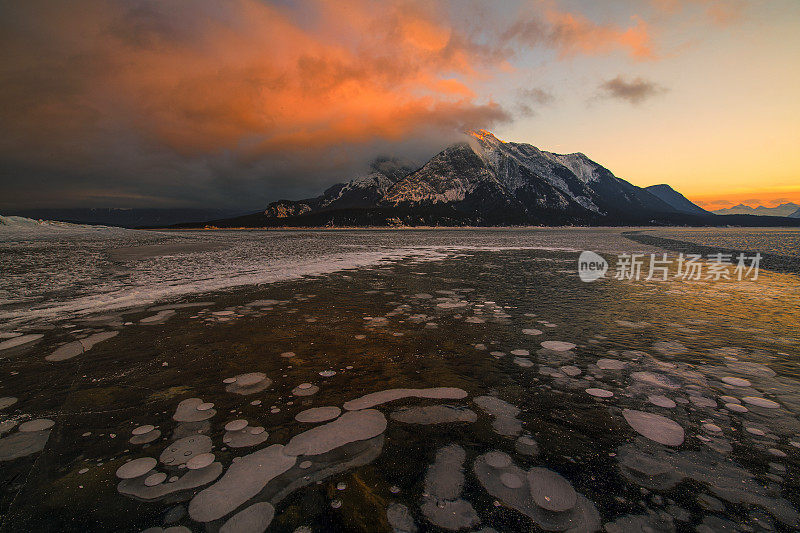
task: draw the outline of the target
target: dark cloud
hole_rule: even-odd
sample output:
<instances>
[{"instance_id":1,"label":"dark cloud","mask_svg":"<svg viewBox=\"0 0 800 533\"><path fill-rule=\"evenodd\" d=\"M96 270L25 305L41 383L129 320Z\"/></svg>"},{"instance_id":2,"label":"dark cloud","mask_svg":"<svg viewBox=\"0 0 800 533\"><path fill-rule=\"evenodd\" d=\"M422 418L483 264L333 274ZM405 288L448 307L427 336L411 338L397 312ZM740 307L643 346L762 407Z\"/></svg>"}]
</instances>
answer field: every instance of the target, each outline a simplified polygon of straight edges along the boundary
<instances>
[{"instance_id":1,"label":"dark cloud","mask_svg":"<svg viewBox=\"0 0 800 533\"><path fill-rule=\"evenodd\" d=\"M541 107L552 105L555 100L555 96L550 92L541 88L522 88L517 91L518 100L516 104L516 110L518 115L527 117L534 116Z\"/></svg>"},{"instance_id":2,"label":"dark cloud","mask_svg":"<svg viewBox=\"0 0 800 533\"><path fill-rule=\"evenodd\" d=\"M560 58L622 51L637 60L654 58L648 27L638 18L628 27L595 23L580 14L548 8L509 29L488 24L478 29L454 21L446 5L409 0L376 3L368 0L312 1L302 4L261 0L80 0L58 3L42 0L0 2L0 124L0 209L69 206L93 207L190 206L226 207L259 206L277 198L308 196L335 182L369 170L369 161L385 153L420 162L459 137L464 129L489 128L511 121L509 110L477 92L485 80L504 73L509 58L533 46L550 47ZM531 112L553 99L546 91L531 88L520 104Z\"/></svg>"},{"instance_id":3,"label":"dark cloud","mask_svg":"<svg viewBox=\"0 0 800 533\"><path fill-rule=\"evenodd\" d=\"M524 88L519 91L520 96L523 101L542 106L552 104L555 100L555 96L550 92L541 88Z\"/></svg>"},{"instance_id":4,"label":"dark cloud","mask_svg":"<svg viewBox=\"0 0 800 533\"><path fill-rule=\"evenodd\" d=\"M639 104L646 100L662 93L666 92L666 89L655 83L638 77L633 79L627 80L620 75L600 84L598 97L613 98L626 101L632 104Z\"/></svg>"}]
</instances>

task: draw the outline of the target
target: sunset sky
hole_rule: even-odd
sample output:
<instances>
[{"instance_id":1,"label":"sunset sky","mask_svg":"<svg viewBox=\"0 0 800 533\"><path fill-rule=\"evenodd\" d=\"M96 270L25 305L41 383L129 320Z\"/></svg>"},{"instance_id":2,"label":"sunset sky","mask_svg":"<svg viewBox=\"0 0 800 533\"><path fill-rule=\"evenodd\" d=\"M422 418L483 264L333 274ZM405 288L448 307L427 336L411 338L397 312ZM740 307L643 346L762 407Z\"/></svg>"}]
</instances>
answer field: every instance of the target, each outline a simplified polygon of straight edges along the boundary
<instances>
[{"instance_id":1,"label":"sunset sky","mask_svg":"<svg viewBox=\"0 0 800 533\"><path fill-rule=\"evenodd\" d=\"M557 153L582 152L637 186L667 183L707 208L800 201L800 4L797 0L691 0L374 2L351 0L297 2L254 0L144 0L44 2L28 1L0 3L0 102L0 209L43 207L235 207L258 210L274 199L307 197L366 170L372 158L390 154L421 163L471 128L486 128L504 140L526 142Z\"/></svg>"}]
</instances>

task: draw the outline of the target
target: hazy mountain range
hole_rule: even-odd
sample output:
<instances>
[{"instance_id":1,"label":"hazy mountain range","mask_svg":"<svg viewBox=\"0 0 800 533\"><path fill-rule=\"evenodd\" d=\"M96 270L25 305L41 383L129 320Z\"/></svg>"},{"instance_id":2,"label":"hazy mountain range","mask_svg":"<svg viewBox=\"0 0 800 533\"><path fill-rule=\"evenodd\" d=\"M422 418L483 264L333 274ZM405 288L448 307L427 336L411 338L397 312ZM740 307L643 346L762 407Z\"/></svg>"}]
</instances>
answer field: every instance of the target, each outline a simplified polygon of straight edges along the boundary
<instances>
[{"instance_id":1,"label":"hazy mountain range","mask_svg":"<svg viewBox=\"0 0 800 533\"><path fill-rule=\"evenodd\" d=\"M754 217L718 217L694 204L668 185L664 184L641 188L615 176L611 171L581 153L559 154L541 150L529 144L501 141L488 131L480 130L469 133L464 142L449 146L418 168L390 158L381 159L373 164L370 172L331 187L318 196L301 200L283 200L271 203L263 212L231 219L212 221L209 225L221 227L330 226L389 226L393 225L430 226L560 225L685 224L703 225L745 224ZM766 219L755 222L760 225L770 221Z\"/></svg>"},{"instance_id":2,"label":"hazy mountain range","mask_svg":"<svg viewBox=\"0 0 800 533\"><path fill-rule=\"evenodd\" d=\"M771 207L759 206L754 208L743 204L740 204L729 208L714 210L713 213L721 215L740 214L763 216L778 216L796 218L800 218L800 205L790 202L781 204L775 207Z\"/></svg>"}]
</instances>

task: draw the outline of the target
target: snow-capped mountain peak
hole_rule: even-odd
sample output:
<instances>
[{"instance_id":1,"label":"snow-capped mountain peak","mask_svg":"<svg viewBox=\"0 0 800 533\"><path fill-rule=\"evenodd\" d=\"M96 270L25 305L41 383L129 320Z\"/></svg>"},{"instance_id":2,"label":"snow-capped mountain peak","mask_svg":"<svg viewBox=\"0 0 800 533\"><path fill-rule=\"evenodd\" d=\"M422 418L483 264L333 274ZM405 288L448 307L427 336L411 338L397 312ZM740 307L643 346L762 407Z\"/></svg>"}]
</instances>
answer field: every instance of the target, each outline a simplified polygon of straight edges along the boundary
<instances>
[{"instance_id":1,"label":"snow-capped mountain peak","mask_svg":"<svg viewBox=\"0 0 800 533\"><path fill-rule=\"evenodd\" d=\"M359 209L398 210L407 213L446 209L470 220L479 222L517 220L521 223L546 220L598 221L609 218L626 219L634 215L644 218L649 214L675 212L675 208L655 195L620 178L582 153L560 154L544 151L530 144L503 141L487 130L466 131L465 141L445 148L416 170L394 159L383 159L372 167L372 172L331 187L318 197L295 202L285 201L272 203L265 214L274 217L308 216L316 213Z\"/></svg>"}]
</instances>

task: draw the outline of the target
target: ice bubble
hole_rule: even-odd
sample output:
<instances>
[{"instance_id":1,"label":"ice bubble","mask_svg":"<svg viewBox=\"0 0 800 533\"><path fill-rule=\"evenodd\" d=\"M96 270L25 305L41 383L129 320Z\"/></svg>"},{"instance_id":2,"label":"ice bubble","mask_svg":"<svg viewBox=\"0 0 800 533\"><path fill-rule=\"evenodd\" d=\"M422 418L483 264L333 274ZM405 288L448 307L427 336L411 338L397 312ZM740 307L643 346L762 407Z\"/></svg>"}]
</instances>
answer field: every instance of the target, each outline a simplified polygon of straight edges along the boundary
<instances>
[{"instance_id":1,"label":"ice bubble","mask_svg":"<svg viewBox=\"0 0 800 533\"><path fill-rule=\"evenodd\" d=\"M63 345L44 358L49 361L64 361L86 352L93 348L98 343L105 341L118 335L119 331L108 331L94 334L82 339L76 340Z\"/></svg>"},{"instance_id":2,"label":"ice bubble","mask_svg":"<svg viewBox=\"0 0 800 533\"><path fill-rule=\"evenodd\" d=\"M157 463L156 459L149 457L143 457L126 462L116 470L116 476L121 479L132 479L140 477L150 472L156 467Z\"/></svg>"},{"instance_id":3,"label":"ice bubble","mask_svg":"<svg viewBox=\"0 0 800 533\"><path fill-rule=\"evenodd\" d=\"M765 398L752 396L746 396L742 398L745 403L759 407L771 409L779 408L780 404L771 400Z\"/></svg>"},{"instance_id":4,"label":"ice bubble","mask_svg":"<svg viewBox=\"0 0 800 533\"><path fill-rule=\"evenodd\" d=\"M522 423L515 418L520 412L519 408L500 399L492 396L478 396L473 401L485 412L494 417L492 425L494 430L499 434L505 436L518 436L522 431Z\"/></svg>"},{"instance_id":5,"label":"ice bubble","mask_svg":"<svg viewBox=\"0 0 800 533\"><path fill-rule=\"evenodd\" d=\"M455 530L476 525L480 520L471 505L460 497L464 482L463 464L466 459L466 453L462 447L454 443L437 450L434 461L427 469L424 481L424 489L423 502L421 509L424 515L434 524L449 530Z\"/></svg>"},{"instance_id":6,"label":"ice bubble","mask_svg":"<svg viewBox=\"0 0 800 533\"><path fill-rule=\"evenodd\" d=\"M161 484L166 480L167 476L165 473L156 472L148 476L144 479L144 484L149 487Z\"/></svg>"},{"instance_id":7,"label":"ice bubble","mask_svg":"<svg viewBox=\"0 0 800 533\"><path fill-rule=\"evenodd\" d=\"M500 481L507 487L514 489L519 488L523 486L523 480L518 476L512 473L507 472L500 475Z\"/></svg>"},{"instance_id":8,"label":"ice bubble","mask_svg":"<svg viewBox=\"0 0 800 533\"><path fill-rule=\"evenodd\" d=\"M186 462L186 468L192 470L198 470L206 467L210 465L214 462L215 458L214 454L209 452L205 452L194 456Z\"/></svg>"},{"instance_id":9,"label":"ice bubble","mask_svg":"<svg viewBox=\"0 0 800 533\"><path fill-rule=\"evenodd\" d=\"M328 421L338 417L341 413L341 408L334 406L329 406L327 407L321 407L311 408L298 413L295 417L296 421L304 423L316 423Z\"/></svg>"},{"instance_id":10,"label":"ice bubble","mask_svg":"<svg viewBox=\"0 0 800 533\"><path fill-rule=\"evenodd\" d=\"M310 396L316 393L320 390L318 386L308 383L302 383L296 387L292 390L292 394L296 396Z\"/></svg>"},{"instance_id":11,"label":"ice bubble","mask_svg":"<svg viewBox=\"0 0 800 533\"><path fill-rule=\"evenodd\" d=\"M442 405L434 405L432 406L423 406L403 408L395 411L390 415L392 419L405 423L421 424L425 425L451 423L472 423L478 420L476 413L469 409Z\"/></svg>"},{"instance_id":12,"label":"ice bubble","mask_svg":"<svg viewBox=\"0 0 800 533\"><path fill-rule=\"evenodd\" d=\"M266 374L259 372L252 372L235 376L235 381L229 384L225 387L225 391L241 395L248 395L264 391L272 384L272 380L266 377Z\"/></svg>"},{"instance_id":13,"label":"ice bubble","mask_svg":"<svg viewBox=\"0 0 800 533\"><path fill-rule=\"evenodd\" d=\"M293 437L286 446L285 451L286 455L318 455L334 449L349 443L373 438L383 433L386 428L386 419L380 411L368 409L345 413L332 422L313 428Z\"/></svg>"},{"instance_id":14,"label":"ice bubble","mask_svg":"<svg viewBox=\"0 0 800 533\"><path fill-rule=\"evenodd\" d=\"M726 361L726 366L735 371L741 373L756 377L768 378L776 376L776 373L770 368L764 365L758 363L741 361Z\"/></svg>"},{"instance_id":15,"label":"ice bubble","mask_svg":"<svg viewBox=\"0 0 800 533\"><path fill-rule=\"evenodd\" d=\"M145 485L143 477L122 480L117 487L118 492L125 495L129 495L141 500L152 501L161 499L173 493L183 493L207 484L219 477L223 469L220 463L216 462L206 468L197 470L185 470L185 474L181 477L173 476L169 478L167 483L162 483L152 486Z\"/></svg>"},{"instance_id":16,"label":"ice bubble","mask_svg":"<svg viewBox=\"0 0 800 533\"><path fill-rule=\"evenodd\" d=\"M250 428L247 426L236 431L227 430L223 437L223 442L232 448L240 448L254 446L263 443L268 439L269 435L263 427L258 427Z\"/></svg>"},{"instance_id":17,"label":"ice bubble","mask_svg":"<svg viewBox=\"0 0 800 533\"><path fill-rule=\"evenodd\" d=\"M713 400L706 397L700 396L695 396L690 396L690 401L694 404L699 407L717 407L717 403Z\"/></svg>"},{"instance_id":18,"label":"ice bubble","mask_svg":"<svg viewBox=\"0 0 800 533\"><path fill-rule=\"evenodd\" d=\"M15 348L26 348L40 341L45 336L42 334L29 334L25 335L17 336L5 341L0 342L0 352L7 350L11 350Z\"/></svg>"},{"instance_id":19,"label":"ice bubble","mask_svg":"<svg viewBox=\"0 0 800 533\"><path fill-rule=\"evenodd\" d=\"M157 429L154 429L147 433L132 436L129 440L130 443L136 445L146 444L154 441L161 436L161 431Z\"/></svg>"},{"instance_id":20,"label":"ice bubble","mask_svg":"<svg viewBox=\"0 0 800 533\"><path fill-rule=\"evenodd\" d=\"M196 408L204 403L202 399L198 398L190 398L184 400L179 403L172 418L178 422L198 422L210 419L217 413L214 409L209 409L204 411L200 411Z\"/></svg>"},{"instance_id":21,"label":"ice bubble","mask_svg":"<svg viewBox=\"0 0 800 533\"><path fill-rule=\"evenodd\" d=\"M664 445L673 446L678 446L684 442L684 431L682 427L674 421L660 415L651 413L628 409L623 409L623 416L628 423L636 432L649 439Z\"/></svg>"},{"instance_id":22,"label":"ice bubble","mask_svg":"<svg viewBox=\"0 0 800 533\"><path fill-rule=\"evenodd\" d=\"M675 383L672 379L664 375L643 371L634 372L630 375L634 379L649 384L665 388L674 389L679 388L679 384Z\"/></svg>"},{"instance_id":23,"label":"ice bubble","mask_svg":"<svg viewBox=\"0 0 800 533\"><path fill-rule=\"evenodd\" d=\"M17 432L1 439L0 440L0 461L7 461L37 453L43 450L49 438L50 430L42 430L44 431L21 432ZM6 424L7 431L15 426Z\"/></svg>"},{"instance_id":24,"label":"ice bubble","mask_svg":"<svg viewBox=\"0 0 800 533\"><path fill-rule=\"evenodd\" d=\"M247 420L242 419L239 419L228 422L223 428L227 431L239 431L245 428L248 424Z\"/></svg>"},{"instance_id":25,"label":"ice bubble","mask_svg":"<svg viewBox=\"0 0 800 533\"><path fill-rule=\"evenodd\" d=\"M541 507L549 511L558 512L566 511L572 509L575 505L577 501L577 495L569 481L554 471L544 468L532 468L527 475L528 482L531 494L536 504Z\"/></svg>"},{"instance_id":26,"label":"ice bubble","mask_svg":"<svg viewBox=\"0 0 800 533\"><path fill-rule=\"evenodd\" d=\"M596 363L599 368L603 370L620 370L624 369L627 365L627 363L619 360L607 358L601 358Z\"/></svg>"},{"instance_id":27,"label":"ice bubble","mask_svg":"<svg viewBox=\"0 0 800 533\"><path fill-rule=\"evenodd\" d=\"M4 397L0 398L0 410L6 409L7 408L17 403L18 399L14 397Z\"/></svg>"},{"instance_id":28,"label":"ice bubble","mask_svg":"<svg viewBox=\"0 0 800 533\"><path fill-rule=\"evenodd\" d=\"M55 423L53 420L47 419L36 419L29 421L25 422L19 425L18 431L23 432L37 432L47 430L53 427Z\"/></svg>"},{"instance_id":29,"label":"ice bubble","mask_svg":"<svg viewBox=\"0 0 800 533\"><path fill-rule=\"evenodd\" d=\"M513 360L514 363L522 368L529 368L535 365L534 364L530 359L523 357L515 357Z\"/></svg>"},{"instance_id":30,"label":"ice bubble","mask_svg":"<svg viewBox=\"0 0 800 533\"><path fill-rule=\"evenodd\" d=\"M206 411L214 407L214 403L206 402L204 402L197 406L197 410L200 411Z\"/></svg>"},{"instance_id":31,"label":"ice bubble","mask_svg":"<svg viewBox=\"0 0 800 533\"><path fill-rule=\"evenodd\" d=\"M404 505L399 503L392 503L387 507L386 512L387 521L395 533L415 533L419 530L415 523L412 515L408 508Z\"/></svg>"},{"instance_id":32,"label":"ice bubble","mask_svg":"<svg viewBox=\"0 0 800 533\"><path fill-rule=\"evenodd\" d=\"M505 352L497 351L493 351L489 354L496 358L504 357L506 355Z\"/></svg>"},{"instance_id":33,"label":"ice bubble","mask_svg":"<svg viewBox=\"0 0 800 533\"><path fill-rule=\"evenodd\" d=\"M530 335L534 336L537 335L541 335L543 332L540 330L531 328L529 329L524 329L523 328L522 333L526 335Z\"/></svg>"},{"instance_id":34,"label":"ice bubble","mask_svg":"<svg viewBox=\"0 0 800 533\"><path fill-rule=\"evenodd\" d=\"M539 506L533 496L533 491L542 496L542 500L549 505L560 502L562 507L566 505L562 492L555 492L559 489L548 484L546 478L543 483L537 482L537 487L532 486L528 480L529 474L512 463L500 469L489 466L484 455L477 458L473 467L476 477L489 494L497 499L496 506L504 505L520 512L532 520L542 529L549 531L568 531L587 533L599 530L601 526L599 514L593 504L582 495L575 493L575 500L570 509L561 512L551 511ZM512 488L503 483L501 479L506 473L524 481L520 487ZM538 480L542 476L535 468L532 472L534 478ZM564 480L567 486L572 487ZM544 498L550 498L549 502Z\"/></svg>"},{"instance_id":35,"label":"ice bubble","mask_svg":"<svg viewBox=\"0 0 800 533\"><path fill-rule=\"evenodd\" d=\"M600 388L588 388L584 391L594 397L605 398L611 397L614 395L613 392Z\"/></svg>"},{"instance_id":36,"label":"ice bubble","mask_svg":"<svg viewBox=\"0 0 800 533\"><path fill-rule=\"evenodd\" d=\"M140 324L149 325L157 325L165 323L171 317L176 314L176 310L166 310L160 311L153 315L143 318L139 322Z\"/></svg>"},{"instance_id":37,"label":"ice bubble","mask_svg":"<svg viewBox=\"0 0 800 533\"><path fill-rule=\"evenodd\" d=\"M526 357L530 355L530 351L523 349L514 349L516 350L511 350L511 354L515 356L519 356Z\"/></svg>"},{"instance_id":38,"label":"ice bubble","mask_svg":"<svg viewBox=\"0 0 800 533\"><path fill-rule=\"evenodd\" d=\"M220 527L219 533L261 533L267 530L275 515L275 508L268 502L258 502L235 514Z\"/></svg>"},{"instance_id":39,"label":"ice bubble","mask_svg":"<svg viewBox=\"0 0 800 533\"><path fill-rule=\"evenodd\" d=\"M648 399L650 403L657 406L671 409L676 407L676 402L669 398L663 395L649 395Z\"/></svg>"},{"instance_id":40,"label":"ice bubble","mask_svg":"<svg viewBox=\"0 0 800 533\"><path fill-rule=\"evenodd\" d=\"M729 376L726 376L721 378L722 381L727 384L739 387L747 387L751 386L751 382L747 379Z\"/></svg>"},{"instance_id":41,"label":"ice bubble","mask_svg":"<svg viewBox=\"0 0 800 533\"><path fill-rule=\"evenodd\" d=\"M324 371L320 371L318 374L323 377L331 377L335 375L336 375L336 371L330 370L326 370Z\"/></svg>"},{"instance_id":42,"label":"ice bubble","mask_svg":"<svg viewBox=\"0 0 800 533\"><path fill-rule=\"evenodd\" d=\"M136 436L143 435L152 431L156 428L152 425L147 424L149 425L144 425L134 428L131 432L131 434Z\"/></svg>"},{"instance_id":43,"label":"ice bubble","mask_svg":"<svg viewBox=\"0 0 800 533\"><path fill-rule=\"evenodd\" d=\"M516 440L515 445L515 449L519 454L530 456L534 456L538 455L539 451L539 447L537 442L533 438L523 435Z\"/></svg>"},{"instance_id":44,"label":"ice bubble","mask_svg":"<svg viewBox=\"0 0 800 533\"><path fill-rule=\"evenodd\" d=\"M560 370L565 374L571 377L573 377L577 376L581 374L581 370L577 366L571 365L566 365L568 366L564 366L560 367Z\"/></svg>"},{"instance_id":45,"label":"ice bubble","mask_svg":"<svg viewBox=\"0 0 800 533\"><path fill-rule=\"evenodd\" d=\"M210 437L203 435L194 435L179 439L167 446L160 455L159 459L163 464L171 466L177 466L185 463L193 457L201 454L210 452L212 448L212 441Z\"/></svg>"},{"instance_id":46,"label":"ice bubble","mask_svg":"<svg viewBox=\"0 0 800 533\"><path fill-rule=\"evenodd\" d=\"M545 341L540 343L543 348L554 351L558 352L567 351L572 349L576 347L575 344L563 341Z\"/></svg>"},{"instance_id":47,"label":"ice bubble","mask_svg":"<svg viewBox=\"0 0 800 533\"><path fill-rule=\"evenodd\" d=\"M766 432L758 428L752 427L745 427L746 431L754 435L759 436L764 436Z\"/></svg>"},{"instance_id":48,"label":"ice bubble","mask_svg":"<svg viewBox=\"0 0 800 533\"><path fill-rule=\"evenodd\" d=\"M0 435L3 435L9 432L17 426L18 422L15 420L6 420L0 423Z\"/></svg>"},{"instance_id":49,"label":"ice bubble","mask_svg":"<svg viewBox=\"0 0 800 533\"><path fill-rule=\"evenodd\" d=\"M707 431L713 433L721 433L722 429L717 425L712 423L706 423L701 427Z\"/></svg>"},{"instance_id":50,"label":"ice bubble","mask_svg":"<svg viewBox=\"0 0 800 533\"><path fill-rule=\"evenodd\" d=\"M284 446L276 444L238 458L218 481L195 496L189 504L189 514L192 519L198 522L209 522L223 517L236 509L259 493L271 480L289 470L296 462L296 457L284 453Z\"/></svg>"},{"instance_id":51,"label":"ice bubble","mask_svg":"<svg viewBox=\"0 0 800 533\"><path fill-rule=\"evenodd\" d=\"M510 456L503 452L496 451L492 451L485 454L484 457L487 464L492 467L498 469L506 468L512 464L512 460Z\"/></svg>"},{"instance_id":52,"label":"ice bubble","mask_svg":"<svg viewBox=\"0 0 800 533\"><path fill-rule=\"evenodd\" d=\"M727 409L733 412L740 413L745 413L749 411L746 407L740 404L736 403L726 403L725 406Z\"/></svg>"},{"instance_id":53,"label":"ice bubble","mask_svg":"<svg viewBox=\"0 0 800 533\"><path fill-rule=\"evenodd\" d=\"M409 398L446 399L459 400L465 398L467 395L466 391L458 388L448 387L435 387L437 388L419 389L392 389L371 393L356 399L345 402L344 408L349 411L369 408L380 405L400 399Z\"/></svg>"}]
</instances>

